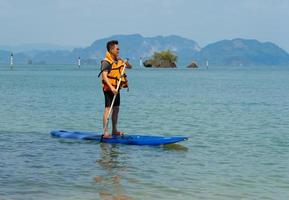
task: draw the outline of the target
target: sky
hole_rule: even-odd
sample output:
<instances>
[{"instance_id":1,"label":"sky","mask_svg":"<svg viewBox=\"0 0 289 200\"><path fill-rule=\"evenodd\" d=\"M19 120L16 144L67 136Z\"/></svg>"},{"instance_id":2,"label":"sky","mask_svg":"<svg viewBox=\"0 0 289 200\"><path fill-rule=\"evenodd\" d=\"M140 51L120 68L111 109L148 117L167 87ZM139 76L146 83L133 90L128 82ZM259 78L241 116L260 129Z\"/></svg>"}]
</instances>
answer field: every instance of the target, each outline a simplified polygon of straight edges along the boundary
<instances>
[{"instance_id":1,"label":"sky","mask_svg":"<svg viewBox=\"0 0 289 200\"><path fill-rule=\"evenodd\" d=\"M84 47L89 45L95 40L111 36L117 34L129 34L138 33L146 37L174 35L182 36L198 42L201 47L220 40L238 38L256 39L262 42L270 41L275 43L289 53L289 0L0 0L0 45L16 45L30 43L47 43L61 45Z\"/></svg>"}]
</instances>

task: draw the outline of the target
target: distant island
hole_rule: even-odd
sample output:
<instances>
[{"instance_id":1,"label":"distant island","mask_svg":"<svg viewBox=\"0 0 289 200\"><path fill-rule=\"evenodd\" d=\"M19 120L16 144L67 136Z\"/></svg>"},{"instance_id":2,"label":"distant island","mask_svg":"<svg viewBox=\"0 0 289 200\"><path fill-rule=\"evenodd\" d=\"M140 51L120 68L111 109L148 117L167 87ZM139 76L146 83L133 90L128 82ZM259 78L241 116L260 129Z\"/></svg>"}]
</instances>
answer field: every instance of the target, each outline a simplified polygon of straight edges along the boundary
<instances>
[{"instance_id":1,"label":"distant island","mask_svg":"<svg viewBox=\"0 0 289 200\"><path fill-rule=\"evenodd\" d=\"M134 67L143 67L141 63L143 63L147 66L158 67L192 67L209 65L214 66L257 66L272 65L276 66L285 65L289 66L289 54L284 50L275 44L270 42L261 42L257 40L237 38L232 40L223 40L201 47L193 40L174 35L168 36L144 37L138 34L130 35L115 35L110 37L97 40L87 47L83 48L75 48L71 50L65 50L61 49L57 50L41 50L24 48L25 50L11 52L9 49L0 49L0 64L10 64L10 54L13 53L15 65L20 64L76 64L81 60L81 64L88 64L99 65L106 51L105 47L107 40L118 39L121 47L121 56L124 58L129 58ZM165 54L169 54L169 59L162 58ZM176 56L175 61L172 55ZM157 58L154 56L162 56Z\"/></svg>"},{"instance_id":2,"label":"distant island","mask_svg":"<svg viewBox=\"0 0 289 200\"><path fill-rule=\"evenodd\" d=\"M145 61L144 61L143 65L146 67L166 68L176 68L177 56L169 50L165 50L167 51L155 52L152 58Z\"/></svg>"}]
</instances>

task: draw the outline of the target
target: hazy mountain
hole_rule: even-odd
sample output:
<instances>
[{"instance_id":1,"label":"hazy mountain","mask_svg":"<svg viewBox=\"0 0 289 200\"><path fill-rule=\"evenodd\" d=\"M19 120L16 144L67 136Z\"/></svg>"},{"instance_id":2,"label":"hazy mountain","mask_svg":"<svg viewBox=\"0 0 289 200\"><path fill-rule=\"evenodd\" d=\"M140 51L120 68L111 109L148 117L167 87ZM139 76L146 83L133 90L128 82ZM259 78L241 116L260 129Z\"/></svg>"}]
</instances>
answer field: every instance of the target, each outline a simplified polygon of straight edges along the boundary
<instances>
[{"instance_id":1,"label":"hazy mountain","mask_svg":"<svg viewBox=\"0 0 289 200\"><path fill-rule=\"evenodd\" d=\"M115 39L120 42L121 54L122 58L129 58L132 63L139 63L139 58L147 58L153 55L154 51L160 51L169 49L177 54L181 63L187 59L193 59L193 55L200 51L200 47L195 41L184 38L177 36L171 36L143 37L138 34L133 34L131 35L117 35L99 40L94 41L91 46L81 49L79 48L72 51L73 56L75 57L79 56L85 59L87 58L97 60L101 60L103 57L106 50L106 42L110 40Z\"/></svg>"},{"instance_id":2,"label":"hazy mountain","mask_svg":"<svg viewBox=\"0 0 289 200\"><path fill-rule=\"evenodd\" d=\"M120 40L121 56L124 58L128 57L135 67L139 66L139 59L142 58L144 60L152 56L155 51L170 50L178 56L177 66L186 66L195 60L201 65L205 64L207 59L210 65L210 66L217 65L227 66L242 65L289 65L289 57L288 53L273 43L268 42L262 43L256 40L241 39L225 40L214 43L201 48L195 41L174 35L168 36L144 37L138 34L134 34L130 35L116 35L106 38L94 41L90 46L83 48L75 48L72 50L54 50L30 50L14 54L14 60L16 65L17 63L26 64L30 59L35 63L60 64L76 64L79 56L83 63L95 64L99 64L106 51L106 42L113 39ZM7 63L10 59L10 51L0 51L0 63Z\"/></svg>"},{"instance_id":3,"label":"hazy mountain","mask_svg":"<svg viewBox=\"0 0 289 200\"><path fill-rule=\"evenodd\" d=\"M2 50L0 50L0 63L10 63L10 58L11 52Z\"/></svg>"},{"instance_id":4,"label":"hazy mountain","mask_svg":"<svg viewBox=\"0 0 289 200\"><path fill-rule=\"evenodd\" d=\"M45 43L26 43L28 44L12 45L0 45L0 49L3 50L8 51L12 51L15 53L33 51L38 51L36 52L43 51L62 50L71 50L76 47L75 46L71 46L67 45L68 46L62 45L51 44Z\"/></svg>"},{"instance_id":5,"label":"hazy mountain","mask_svg":"<svg viewBox=\"0 0 289 200\"><path fill-rule=\"evenodd\" d=\"M30 58L26 54L22 53L16 53L18 54L14 54L13 58L13 62L16 63L27 63ZM11 51L10 53L10 51L6 51L0 50L0 64L10 64Z\"/></svg>"},{"instance_id":6,"label":"hazy mountain","mask_svg":"<svg viewBox=\"0 0 289 200\"><path fill-rule=\"evenodd\" d=\"M179 63L186 64L192 59L193 59L195 54L200 51L201 48L199 46L195 41L184 38L177 36L171 36L143 37L138 34L134 34L130 35L116 35L106 38L94 41L90 46L83 48L76 48L71 51L31 51L25 53L30 56L34 63L44 62L49 64L50 63L65 63L71 64L76 63L78 57L81 57L82 63L99 64L103 57L106 51L106 45L107 41L115 39L120 42L121 54L122 58L129 58L132 63L138 65L140 58L147 58L151 56L155 51L160 51L170 49L178 55L179 59Z\"/></svg>"},{"instance_id":7,"label":"hazy mountain","mask_svg":"<svg viewBox=\"0 0 289 200\"><path fill-rule=\"evenodd\" d=\"M233 66L240 65L289 65L289 57L288 53L276 45L272 43L268 42L262 43L256 40L240 39L235 39L231 40L225 40L210 44L203 48L202 51L195 56L199 63L205 63L207 59L211 65L229 65Z\"/></svg>"}]
</instances>

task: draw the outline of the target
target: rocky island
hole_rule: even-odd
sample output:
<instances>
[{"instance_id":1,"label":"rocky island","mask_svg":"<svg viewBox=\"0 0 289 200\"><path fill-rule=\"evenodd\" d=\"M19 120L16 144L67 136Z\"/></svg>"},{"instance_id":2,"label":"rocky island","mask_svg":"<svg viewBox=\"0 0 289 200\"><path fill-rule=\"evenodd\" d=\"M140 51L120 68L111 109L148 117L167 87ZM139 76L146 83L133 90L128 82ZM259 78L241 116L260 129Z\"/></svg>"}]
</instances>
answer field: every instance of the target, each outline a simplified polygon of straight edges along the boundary
<instances>
[{"instance_id":1,"label":"rocky island","mask_svg":"<svg viewBox=\"0 0 289 200\"><path fill-rule=\"evenodd\" d=\"M169 50L165 50L167 51L155 52L152 58L147 60L143 62L143 65L146 67L165 68L175 68L176 66L177 57L174 53Z\"/></svg>"},{"instance_id":2,"label":"rocky island","mask_svg":"<svg viewBox=\"0 0 289 200\"><path fill-rule=\"evenodd\" d=\"M198 63L197 62L193 60L191 63L191 64L188 65L187 68L198 68Z\"/></svg>"}]
</instances>

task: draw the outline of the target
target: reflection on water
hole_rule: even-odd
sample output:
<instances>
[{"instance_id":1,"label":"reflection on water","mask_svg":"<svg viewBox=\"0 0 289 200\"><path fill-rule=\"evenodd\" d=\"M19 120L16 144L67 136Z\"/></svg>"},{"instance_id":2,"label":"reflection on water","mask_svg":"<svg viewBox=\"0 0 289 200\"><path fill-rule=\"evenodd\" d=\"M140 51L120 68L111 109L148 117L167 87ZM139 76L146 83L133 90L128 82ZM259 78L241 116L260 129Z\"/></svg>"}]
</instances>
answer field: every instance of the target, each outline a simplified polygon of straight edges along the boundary
<instances>
[{"instance_id":1,"label":"reflection on water","mask_svg":"<svg viewBox=\"0 0 289 200\"><path fill-rule=\"evenodd\" d=\"M166 150L171 150L180 151L184 151L185 152L189 150L189 148L187 148L187 147L180 144L167 144L169 145L165 145L162 147Z\"/></svg>"},{"instance_id":2,"label":"reflection on water","mask_svg":"<svg viewBox=\"0 0 289 200\"><path fill-rule=\"evenodd\" d=\"M120 153L118 150L118 146L116 145L112 145L104 143L100 143L101 153L101 158L97 161L100 165L101 166L110 173L117 173L122 170L125 170L126 167L124 162L120 162L118 158L118 157Z\"/></svg>"},{"instance_id":3,"label":"reflection on water","mask_svg":"<svg viewBox=\"0 0 289 200\"><path fill-rule=\"evenodd\" d=\"M118 146L116 145L107 144L103 143L100 143L101 155L100 159L96 161L104 170L107 173L104 175L98 175L93 178L99 189L99 195L102 199L109 200L131 200L132 198L124 194L124 189L122 186L121 181L121 177L122 173L126 170L127 167L125 161L120 162L122 161L119 157L120 152L118 150Z\"/></svg>"}]
</instances>

